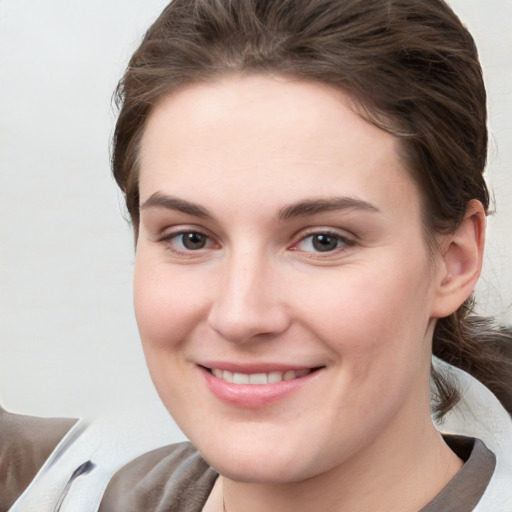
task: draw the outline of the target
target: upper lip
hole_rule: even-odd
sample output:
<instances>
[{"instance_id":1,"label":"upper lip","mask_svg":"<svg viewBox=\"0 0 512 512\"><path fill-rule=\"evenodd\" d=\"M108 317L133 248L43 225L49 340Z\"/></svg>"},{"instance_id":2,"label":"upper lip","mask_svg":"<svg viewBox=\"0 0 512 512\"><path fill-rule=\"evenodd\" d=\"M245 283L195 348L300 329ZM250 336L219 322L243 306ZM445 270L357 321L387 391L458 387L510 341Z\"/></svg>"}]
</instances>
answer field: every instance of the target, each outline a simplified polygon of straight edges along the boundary
<instances>
[{"instance_id":1,"label":"upper lip","mask_svg":"<svg viewBox=\"0 0 512 512\"><path fill-rule=\"evenodd\" d=\"M288 371L313 370L322 366L320 365L300 365L277 363L271 362L251 363L245 364L233 362L219 361L206 361L197 364L208 369L217 369L225 371L230 371L234 373L252 374L263 373L268 373L276 371L284 372Z\"/></svg>"}]
</instances>

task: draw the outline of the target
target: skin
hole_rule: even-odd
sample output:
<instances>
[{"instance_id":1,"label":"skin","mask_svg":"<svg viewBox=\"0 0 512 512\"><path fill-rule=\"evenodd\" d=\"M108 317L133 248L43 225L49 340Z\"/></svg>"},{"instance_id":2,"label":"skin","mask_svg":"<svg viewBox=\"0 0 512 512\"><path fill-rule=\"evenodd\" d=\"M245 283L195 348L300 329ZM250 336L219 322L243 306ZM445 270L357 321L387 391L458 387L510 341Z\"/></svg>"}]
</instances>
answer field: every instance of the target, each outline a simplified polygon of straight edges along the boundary
<instances>
[{"instance_id":1,"label":"skin","mask_svg":"<svg viewBox=\"0 0 512 512\"><path fill-rule=\"evenodd\" d=\"M149 369L158 392L170 413L204 457L221 475L206 509L234 512L325 510L417 510L430 501L462 466L434 428L430 417L429 378L432 334L436 318L449 314L468 296L477 277L483 236L481 208L469 213L460 233L440 240L441 252L430 259L426 246L419 191L398 156L397 139L359 118L346 94L324 85L272 76L232 76L211 84L191 85L164 98L152 111L140 147L141 220L136 255L134 297L137 320ZM283 397L252 408L221 401L206 385L204 366L211 361L238 365L242 370L267 365L318 369L299 387ZM200 244L192 249L184 244L183 233L201 233ZM320 200L324 208L309 214L295 205ZM318 236L328 236L328 250L318 251Z\"/></svg>"}]
</instances>

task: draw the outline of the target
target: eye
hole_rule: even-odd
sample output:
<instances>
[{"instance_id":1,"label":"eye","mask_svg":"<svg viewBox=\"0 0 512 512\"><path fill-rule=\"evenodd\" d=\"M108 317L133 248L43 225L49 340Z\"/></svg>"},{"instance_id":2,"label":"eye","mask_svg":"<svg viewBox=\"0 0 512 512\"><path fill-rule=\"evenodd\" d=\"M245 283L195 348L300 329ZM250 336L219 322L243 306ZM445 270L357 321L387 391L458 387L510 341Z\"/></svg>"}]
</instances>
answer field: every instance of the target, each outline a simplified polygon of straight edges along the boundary
<instances>
[{"instance_id":1,"label":"eye","mask_svg":"<svg viewBox=\"0 0 512 512\"><path fill-rule=\"evenodd\" d=\"M209 238L201 233L195 232L188 232L179 234L174 237L176 243L177 243L187 250L195 250L202 249L206 246Z\"/></svg>"},{"instance_id":2,"label":"eye","mask_svg":"<svg viewBox=\"0 0 512 512\"><path fill-rule=\"evenodd\" d=\"M326 253L331 252L353 245L353 242L338 234L329 232L318 232L307 235L303 238L295 245L294 249L306 252L321 253Z\"/></svg>"},{"instance_id":3,"label":"eye","mask_svg":"<svg viewBox=\"0 0 512 512\"><path fill-rule=\"evenodd\" d=\"M160 241L166 244L171 251L178 253L187 253L209 248L213 243L211 239L206 235L198 231L189 230L191 231L184 231L171 233L167 234L160 239Z\"/></svg>"}]
</instances>

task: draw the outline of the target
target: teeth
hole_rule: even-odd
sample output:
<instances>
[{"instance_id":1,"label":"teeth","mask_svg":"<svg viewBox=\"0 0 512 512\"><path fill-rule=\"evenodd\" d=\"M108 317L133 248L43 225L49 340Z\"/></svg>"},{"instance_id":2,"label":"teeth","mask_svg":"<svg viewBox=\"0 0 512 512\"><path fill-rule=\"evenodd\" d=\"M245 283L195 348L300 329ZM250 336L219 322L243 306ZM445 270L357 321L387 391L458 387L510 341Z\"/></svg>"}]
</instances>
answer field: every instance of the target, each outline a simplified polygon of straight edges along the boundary
<instances>
[{"instance_id":1,"label":"teeth","mask_svg":"<svg viewBox=\"0 0 512 512\"><path fill-rule=\"evenodd\" d=\"M272 372L271 371L268 375L268 383L276 383L281 381L282 379L282 372L276 371Z\"/></svg>"},{"instance_id":2,"label":"teeth","mask_svg":"<svg viewBox=\"0 0 512 512\"><path fill-rule=\"evenodd\" d=\"M240 373L233 373L233 383L238 384L249 384L249 375Z\"/></svg>"},{"instance_id":3,"label":"teeth","mask_svg":"<svg viewBox=\"0 0 512 512\"><path fill-rule=\"evenodd\" d=\"M249 377L249 383L252 384L266 384L268 383L268 379L266 374L264 373L260 373L256 374L250 374Z\"/></svg>"},{"instance_id":4,"label":"teeth","mask_svg":"<svg viewBox=\"0 0 512 512\"><path fill-rule=\"evenodd\" d=\"M287 371L284 375L282 379L286 381L291 380L295 378L295 372L293 371Z\"/></svg>"},{"instance_id":5,"label":"teeth","mask_svg":"<svg viewBox=\"0 0 512 512\"><path fill-rule=\"evenodd\" d=\"M308 369L293 371L291 370L286 372L274 371L267 373L244 374L242 373L233 372L217 369L212 369L211 371L214 376L227 382L238 384L250 384L255 385L268 384L272 384L284 381L292 380L306 375L312 372Z\"/></svg>"}]
</instances>

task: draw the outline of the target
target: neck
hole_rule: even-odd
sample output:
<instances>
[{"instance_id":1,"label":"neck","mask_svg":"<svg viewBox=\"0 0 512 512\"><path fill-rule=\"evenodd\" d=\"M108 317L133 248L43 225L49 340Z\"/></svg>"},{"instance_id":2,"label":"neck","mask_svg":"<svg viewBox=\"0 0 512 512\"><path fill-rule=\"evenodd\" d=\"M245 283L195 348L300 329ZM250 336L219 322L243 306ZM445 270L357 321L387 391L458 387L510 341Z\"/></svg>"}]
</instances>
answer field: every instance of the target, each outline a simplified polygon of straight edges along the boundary
<instances>
[{"instance_id":1,"label":"neck","mask_svg":"<svg viewBox=\"0 0 512 512\"><path fill-rule=\"evenodd\" d=\"M446 485L463 464L449 448L429 420L428 425L409 438L393 435L394 440L384 436L348 461L322 474L301 482L294 482L283 484L265 484L237 482L224 477L219 478L217 507L214 509L226 512L261 512L271 510L283 512L304 512L314 510L331 510L339 512L375 510L399 512L417 511L429 503Z\"/></svg>"}]
</instances>

